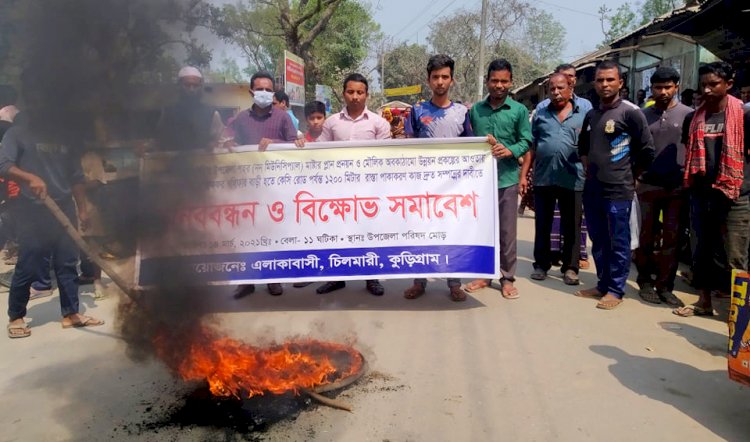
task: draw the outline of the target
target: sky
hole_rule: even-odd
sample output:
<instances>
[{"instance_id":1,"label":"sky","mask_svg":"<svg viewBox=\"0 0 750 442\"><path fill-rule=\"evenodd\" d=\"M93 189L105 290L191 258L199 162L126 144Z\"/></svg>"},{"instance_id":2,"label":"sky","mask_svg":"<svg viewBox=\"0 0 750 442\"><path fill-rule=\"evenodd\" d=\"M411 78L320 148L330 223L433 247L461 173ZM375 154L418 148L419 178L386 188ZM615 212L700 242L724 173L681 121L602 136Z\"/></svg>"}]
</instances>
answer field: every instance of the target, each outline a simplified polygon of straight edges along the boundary
<instances>
[{"instance_id":1,"label":"sky","mask_svg":"<svg viewBox=\"0 0 750 442\"><path fill-rule=\"evenodd\" d=\"M482 0L370 0L373 7L375 21L379 23L383 32L393 37L395 42L405 41L426 44L426 38L429 32L429 24L441 18L449 17L451 13L462 8L471 9L480 9ZM566 29L566 46L561 57L563 61L570 62L591 51L602 41L603 37L597 11L602 4L614 9L627 1L621 0L528 0L536 7L552 14Z\"/></svg>"},{"instance_id":2,"label":"sky","mask_svg":"<svg viewBox=\"0 0 750 442\"><path fill-rule=\"evenodd\" d=\"M426 38L429 32L429 24L462 8L481 8L482 0L368 0L372 7L374 20L379 23L383 32L393 38L395 44L404 41L426 44ZM566 29L566 44L560 58L566 62L570 62L594 50L603 38L597 11L602 4L614 10L627 0L526 0L531 4L552 14ZM242 52L236 47L217 42L215 37L208 38L215 50L213 64L220 63L224 57L235 58L243 68ZM237 0L210 0L216 5L236 3Z\"/></svg>"}]
</instances>

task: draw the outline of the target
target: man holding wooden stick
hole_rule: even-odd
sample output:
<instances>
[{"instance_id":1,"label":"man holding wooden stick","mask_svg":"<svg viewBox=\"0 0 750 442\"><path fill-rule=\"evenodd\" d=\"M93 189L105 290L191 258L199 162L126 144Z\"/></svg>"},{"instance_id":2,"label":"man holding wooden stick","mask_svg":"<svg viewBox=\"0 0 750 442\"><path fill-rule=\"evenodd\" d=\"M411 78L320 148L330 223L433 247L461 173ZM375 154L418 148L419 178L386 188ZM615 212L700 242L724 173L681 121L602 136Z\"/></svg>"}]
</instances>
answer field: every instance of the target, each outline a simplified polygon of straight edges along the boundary
<instances>
[{"instance_id":1,"label":"man holding wooden stick","mask_svg":"<svg viewBox=\"0 0 750 442\"><path fill-rule=\"evenodd\" d=\"M66 140L67 127L38 113L34 113L26 118L21 118L4 136L0 145L0 174L19 183L22 189L15 213L18 223L19 255L9 294L8 308L9 322L7 328L9 338L21 338L30 336L31 332L24 319L29 298L30 287L46 257L52 256L52 264L59 287L63 328L96 326L104 324L102 320L80 314L77 276L78 248L72 238L66 234L63 226L51 214L43 202L48 197L56 202L73 225L80 223L85 228L88 217L84 193L84 179L79 158L72 149L74 145ZM31 103L31 97L26 98Z\"/></svg>"}]
</instances>

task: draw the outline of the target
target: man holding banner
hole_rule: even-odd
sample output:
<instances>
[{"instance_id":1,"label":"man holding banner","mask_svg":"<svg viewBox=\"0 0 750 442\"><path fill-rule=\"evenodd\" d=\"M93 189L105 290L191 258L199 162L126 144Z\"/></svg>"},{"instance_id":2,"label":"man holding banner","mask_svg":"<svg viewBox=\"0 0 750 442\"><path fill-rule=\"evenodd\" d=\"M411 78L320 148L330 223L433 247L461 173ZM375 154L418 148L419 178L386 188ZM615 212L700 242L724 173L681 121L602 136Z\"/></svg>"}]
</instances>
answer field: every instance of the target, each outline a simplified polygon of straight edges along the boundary
<instances>
[{"instance_id":1,"label":"man holding banner","mask_svg":"<svg viewBox=\"0 0 750 442\"><path fill-rule=\"evenodd\" d=\"M454 60L443 54L432 56L429 60L427 66L428 84L433 93L430 101L416 103L413 107L410 117L406 123L405 130L408 138L449 138L473 136L467 108L463 104L451 102L448 93L453 82L454 66ZM452 300L458 302L466 300L466 293L461 287L461 280L457 278L448 278L447 282ZM412 287L403 292L406 299L416 299L424 294L427 282L427 278L416 278Z\"/></svg>"},{"instance_id":2,"label":"man holding banner","mask_svg":"<svg viewBox=\"0 0 750 442\"><path fill-rule=\"evenodd\" d=\"M492 154L497 159L500 253L502 296L507 299L515 299L519 297L518 290L514 286L517 257L517 214L519 187L519 169L518 158L522 156L529 150L532 140L530 124L526 107L508 96L512 86L512 66L506 59L496 59L489 64L486 84L489 94L486 99L475 104L470 111L471 126L477 136L488 136L488 140L492 146ZM466 291L473 292L490 285L490 280L480 279L467 284Z\"/></svg>"},{"instance_id":3,"label":"man holding banner","mask_svg":"<svg viewBox=\"0 0 750 442\"><path fill-rule=\"evenodd\" d=\"M369 140L391 138L390 124L380 116L366 108L368 93L368 80L359 73L351 73L345 79L343 85L343 95L346 105L342 111L327 118L323 126L322 132L318 140L322 142L327 141ZM316 292L322 295L345 287L346 283L342 281L330 281L317 288ZM366 280L366 289L373 295L381 297L384 293L384 288L378 280Z\"/></svg>"},{"instance_id":4,"label":"man holding banner","mask_svg":"<svg viewBox=\"0 0 750 442\"><path fill-rule=\"evenodd\" d=\"M233 133L235 141L238 145L258 145L260 150L265 150L272 142L294 142L297 138L296 130L289 115L283 109L274 109L272 105L275 87L274 79L268 72L258 72L251 77L250 85L254 103L251 108L241 112L235 120L228 127ZM239 299L253 293L255 289L255 285L239 285L234 294L235 299ZM283 286L278 283L272 283L267 285L270 295L279 296L283 294Z\"/></svg>"}]
</instances>

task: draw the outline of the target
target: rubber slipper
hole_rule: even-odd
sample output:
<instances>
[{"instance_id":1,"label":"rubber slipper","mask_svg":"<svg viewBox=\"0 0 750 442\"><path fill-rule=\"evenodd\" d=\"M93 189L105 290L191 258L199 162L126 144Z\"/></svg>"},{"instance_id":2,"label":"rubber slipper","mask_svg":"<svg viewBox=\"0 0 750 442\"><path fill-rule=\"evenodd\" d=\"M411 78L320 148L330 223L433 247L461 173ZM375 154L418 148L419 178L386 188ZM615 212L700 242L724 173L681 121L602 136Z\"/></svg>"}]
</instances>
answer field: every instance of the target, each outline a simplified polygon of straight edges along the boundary
<instances>
[{"instance_id":1,"label":"rubber slipper","mask_svg":"<svg viewBox=\"0 0 750 442\"><path fill-rule=\"evenodd\" d=\"M701 316L715 316L713 309L706 309L700 306L694 304L678 308L672 310L672 313L678 316L684 317Z\"/></svg>"},{"instance_id":2,"label":"rubber slipper","mask_svg":"<svg viewBox=\"0 0 750 442\"><path fill-rule=\"evenodd\" d=\"M585 289L574 292L574 296L583 298L590 299L600 300L604 295L595 288Z\"/></svg>"},{"instance_id":3,"label":"rubber slipper","mask_svg":"<svg viewBox=\"0 0 750 442\"><path fill-rule=\"evenodd\" d=\"M62 322L62 327L67 329L68 328L76 328L87 327L100 326L104 324L104 321L89 316L79 315L80 321L74 321L64 318Z\"/></svg>"},{"instance_id":4,"label":"rubber slipper","mask_svg":"<svg viewBox=\"0 0 750 442\"><path fill-rule=\"evenodd\" d=\"M616 308L621 304L623 303L623 299L611 299L607 300L601 300L597 303L596 308L606 310L612 310Z\"/></svg>"},{"instance_id":5,"label":"rubber slipper","mask_svg":"<svg viewBox=\"0 0 750 442\"><path fill-rule=\"evenodd\" d=\"M503 284L501 293L504 298L509 300L513 299L517 299L521 297L520 296L517 288L509 283L505 284Z\"/></svg>"},{"instance_id":6,"label":"rubber slipper","mask_svg":"<svg viewBox=\"0 0 750 442\"><path fill-rule=\"evenodd\" d=\"M490 282L487 281L487 280L481 279L480 280L476 280L469 283L465 285L465 291L469 293L472 293L482 289L490 286Z\"/></svg>"},{"instance_id":7,"label":"rubber slipper","mask_svg":"<svg viewBox=\"0 0 750 442\"><path fill-rule=\"evenodd\" d=\"M23 323L24 324L8 324L7 327L8 333L8 337L12 339L29 337L31 335L31 331L27 324Z\"/></svg>"}]
</instances>

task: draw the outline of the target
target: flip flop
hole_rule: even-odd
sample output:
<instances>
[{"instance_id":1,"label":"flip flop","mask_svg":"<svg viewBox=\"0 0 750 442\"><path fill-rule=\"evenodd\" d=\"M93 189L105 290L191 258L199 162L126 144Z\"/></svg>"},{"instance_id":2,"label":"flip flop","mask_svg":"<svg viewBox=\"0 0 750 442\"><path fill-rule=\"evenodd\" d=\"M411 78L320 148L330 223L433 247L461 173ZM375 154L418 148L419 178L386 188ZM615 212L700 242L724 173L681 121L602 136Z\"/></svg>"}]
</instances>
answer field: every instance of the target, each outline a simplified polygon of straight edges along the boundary
<instances>
[{"instance_id":1,"label":"flip flop","mask_svg":"<svg viewBox=\"0 0 750 442\"><path fill-rule=\"evenodd\" d=\"M590 299L600 300L604 295L595 288L585 289L579 290L574 293L574 296L583 298Z\"/></svg>"},{"instance_id":2,"label":"flip flop","mask_svg":"<svg viewBox=\"0 0 750 442\"><path fill-rule=\"evenodd\" d=\"M601 300L597 303L596 308L606 310L612 310L616 308L621 304L623 303L623 299L611 299L607 300Z\"/></svg>"},{"instance_id":3,"label":"flip flop","mask_svg":"<svg viewBox=\"0 0 750 442\"><path fill-rule=\"evenodd\" d=\"M103 325L105 321L91 317L83 315L79 315L80 321L74 321L67 319L69 318L64 318L62 322L62 327L66 329L69 328L77 328L98 326Z\"/></svg>"},{"instance_id":4,"label":"flip flop","mask_svg":"<svg viewBox=\"0 0 750 442\"><path fill-rule=\"evenodd\" d=\"M707 309L694 304L678 308L672 310L672 313L676 315L681 317L704 316L714 316L715 314L713 309Z\"/></svg>"},{"instance_id":5,"label":"flip flop","mask_svg":"<svg viewBox=\"0 0 750 442\"><path fill-rule=\"evenodd\" d=\"M501 293L504 298L509 300L516 299L520 298L517 288L510 283L503 283Z\"/></svg>"},{"instance_id":6,"label":"flip flop","mask_svg":"<svg viewBox=\"0 0 750 442\"><path fill-rule=\"evenodd\" d=\"M479 279L466 284L464 290L469 293L473 293L482 289L490 286L490 282L487 280L483 279Z\"/></svg>"},{"instance_id":7,"label":"flip flop","mask_svg":"<svg viewBox=\"0 0 750 442\"><path fill-rule=\"evenodd\" d=\"M31 335L31 331L27 324L23 323L24 324L8 324L7 327L8 333L8 337L12 339L29 337Z\"/></svg>"}]
</instances>

